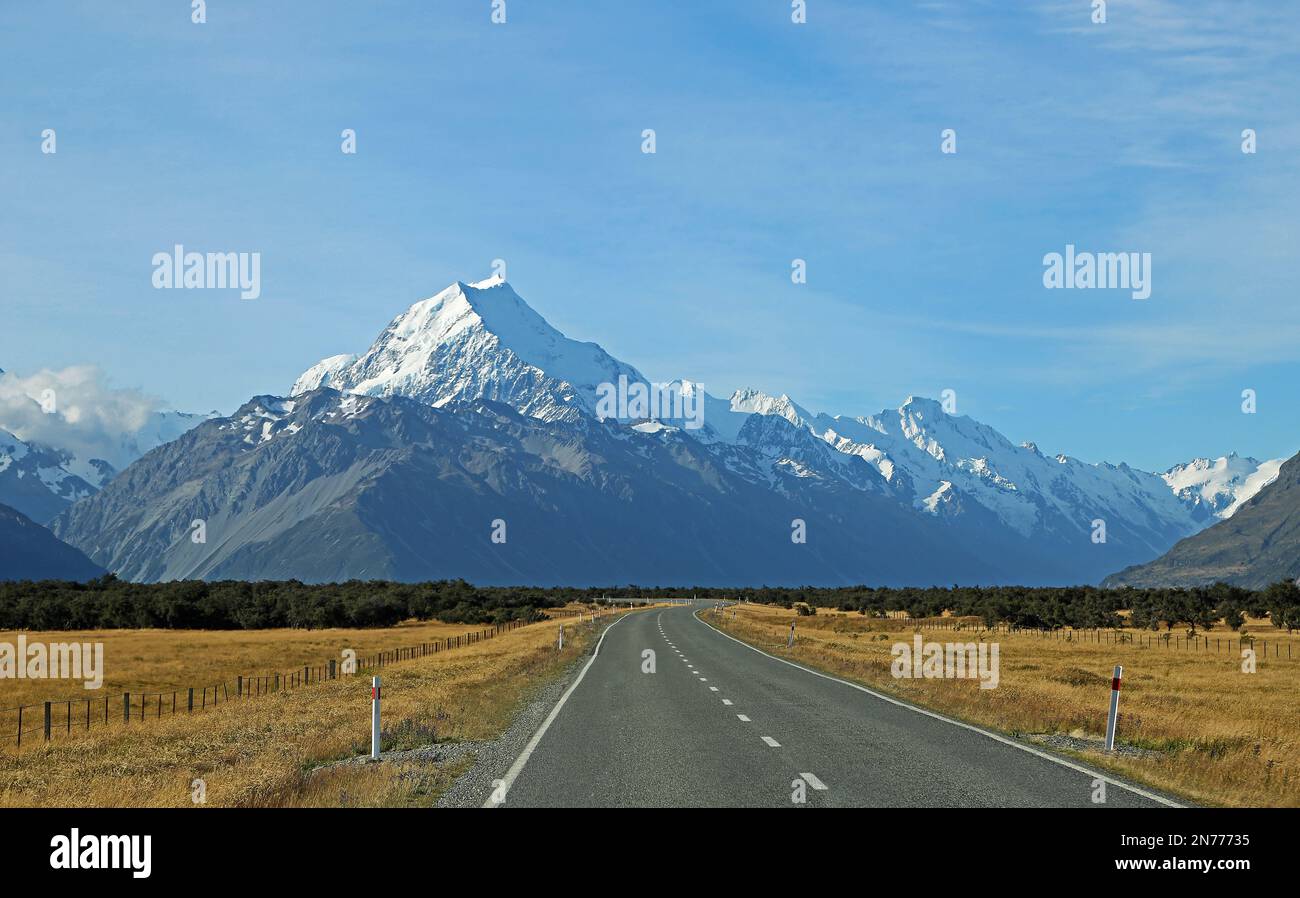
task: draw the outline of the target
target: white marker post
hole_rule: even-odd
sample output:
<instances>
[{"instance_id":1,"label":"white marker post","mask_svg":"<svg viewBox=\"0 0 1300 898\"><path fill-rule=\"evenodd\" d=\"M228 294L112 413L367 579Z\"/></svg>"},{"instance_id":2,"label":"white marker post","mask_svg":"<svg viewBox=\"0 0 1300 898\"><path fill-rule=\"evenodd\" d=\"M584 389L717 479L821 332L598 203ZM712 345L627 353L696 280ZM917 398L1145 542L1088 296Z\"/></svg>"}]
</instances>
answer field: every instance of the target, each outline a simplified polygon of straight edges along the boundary
<instances>
[{"instance_id":1,"label":"white marker post","mask_svg":"<svg viewBox=\"0 0 1300 898\"><path fill-rule=\"evenodd\" d=\"M380 709L381 693L381 678L375 675L372 679L372 728L371 751L371 760L377 762L380 758L380 723L381 713Z\"/></svg>"},{"instance_id":2,"label":"white marker post","mask_svg":"<svg viewBox=\"0 0 1300 898\"><path fill-rule=\"evenodd\" d=\"M795 624L793 621L791 625L787 643L787 648L792 648L794 643L795 628Z\"/></svg>"},{"instance_id":3,"label":"white marker post","mask_svg":"<svg viewBox=\"0 0 1300 898\"><path fill-rule=\"evenodd\" d=\"M563 624L560 624L559 629L558 646L558 650L562 651L564 646L564 629Z\"/></svg>"},{"instance_id":4,"label":"white marker post","mask_svg":"<svg viewBox=\"0 0 1300 898\"><path fill-rule=\"evenodd\" d=\"M1107 725L1105 744L1105 749L1108 753L1113 750L1116 731L1118 704L1121 686L1122 672L1122 665L1116 665L1113 674L1111 699Z\"/></svg>"}]
</instances>

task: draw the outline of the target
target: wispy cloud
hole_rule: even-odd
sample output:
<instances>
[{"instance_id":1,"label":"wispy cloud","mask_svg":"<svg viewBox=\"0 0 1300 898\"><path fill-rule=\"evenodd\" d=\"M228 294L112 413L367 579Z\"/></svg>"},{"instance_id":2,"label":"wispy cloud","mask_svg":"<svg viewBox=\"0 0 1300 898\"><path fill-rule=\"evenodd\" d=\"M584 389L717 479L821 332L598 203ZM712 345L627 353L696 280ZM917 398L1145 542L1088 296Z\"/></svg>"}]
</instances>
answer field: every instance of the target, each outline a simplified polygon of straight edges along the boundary
<instances>
[{"instance_id":1,"label":"wispy cloud","mask_svg":"<svg viewBox=\"0 0 1300 898\"><path fill-rule=\"evenodd\" d=\"M113 388L98 367L76 366L58 370L44 370L25 376L10 372L0 373L0 427L27 442L37 442L69 451L84 461L101 458L120 468L137 456L136 439L155 413L163 409L162 401L137 390Z\"/></svg>"}]
</instances>

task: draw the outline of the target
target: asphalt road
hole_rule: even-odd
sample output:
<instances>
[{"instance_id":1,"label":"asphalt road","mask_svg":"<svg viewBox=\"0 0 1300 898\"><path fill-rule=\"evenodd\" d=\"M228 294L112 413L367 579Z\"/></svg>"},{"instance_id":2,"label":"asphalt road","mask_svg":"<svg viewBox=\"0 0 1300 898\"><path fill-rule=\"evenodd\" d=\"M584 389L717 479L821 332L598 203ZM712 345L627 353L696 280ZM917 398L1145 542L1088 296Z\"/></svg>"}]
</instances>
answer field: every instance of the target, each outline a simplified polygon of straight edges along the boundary
<instances>
[{"instance_id":1,"label":"asphalt road","mask_svg":"<svg viewBox=\"0 0 1300 898\"><path fill-rule=\"evenodd\" d=\"M607 629L597 653L516 762L489 803L512 807L912 807L1156 807L1167 800L1043 751L907 707L844 682L808 671L739 643L694 616L695 606L629 613ZM1106 779L1104 804L1093 803L1095 778ZM644 672L648 650L654 653L654 673Z\"/></svg>"}]
</instances>

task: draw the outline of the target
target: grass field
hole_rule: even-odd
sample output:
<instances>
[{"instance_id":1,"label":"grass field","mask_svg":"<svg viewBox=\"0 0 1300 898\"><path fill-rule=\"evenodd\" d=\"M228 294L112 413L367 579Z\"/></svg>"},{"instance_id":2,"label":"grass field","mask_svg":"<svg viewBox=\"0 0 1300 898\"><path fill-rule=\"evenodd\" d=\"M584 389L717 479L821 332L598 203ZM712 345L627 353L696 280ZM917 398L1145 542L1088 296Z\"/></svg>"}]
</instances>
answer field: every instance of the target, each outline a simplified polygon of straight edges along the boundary
<instances>
[{"instance_id":1,"label":"grass field","mask_svg":"<svg viewBox=\"0 0 1300 898\"><path fill-rule=\"evenodd\" d=\"M983 640L1000 644L1000 684L983 691L975 680L893 678L891 646L921 632L926 642L978 642L978 630L921 630L901 622L821 609L815 616L796 617L795 612L772 606L741 605L734 616L707 616L708 622L768 651L972 723L1030 738L1069 736L1063 748L1098 766L1201 803L1235 806L1300 806L1300 726L1295 719L1300 700L1300 641L1262 621L1249 621L1246 631L1269 640L1269 659L1260 656L1256 673L1243 673L1240 654L1205 652L1041 638L1031 634L984 633ZM1117 744L1142 751L1107 756L1102 749L1113 665L1125 666ZM793 650L784 648L791 621L796 623L797 640ZM1235 640L1237 635L1221 628L1208 635ZM1281 647L1281 658L1272 658L1275 644ZM1289 643L1295 660L1285 659Z\"/></svg>"},{"instance_id":2,"label":"grass field","mask_svg":"<svg viewBox=\"0 0 1300 898\"><path fill-rule=\"evenodd\" d=\"M25 632L28 642L61 643L67 642L104 643L105 674L102 691L84 689L79 683L55 680L6 680L0 687L0 707L69 699L84 702L87 697L102 701L103 693L117 697L113 710L120 711L120 694L125 691L153 693L230 681L238 674L250 676L291 670L341 659L344 648L354 650L359 658L380 651L456 637L481 626L412 621L395 627L375 629L155 630L47 631ZM0 642L15 643L18 633L0 631Z\"/></svg>"},{"instance_id":3,"label":"grass field","mask_svg":"<svg viewBox=\"0 0 1300 898\"><path fill-rule=\"evenodd\" d=\"M137 725L94 728L0 753L0 806L193 806L192 781L204 780L207 806L390 805L432 805L466 762L444 765L383 764L331 768L308 775L314 767L369 751L370 688L368 672L225 704L196 715L166 716ZM524 701L583 652L599 625L567 621L565 650L556 650L557 622L546 620L473 645L384 667L384 750L414 748L436 742L491 739L502 732ZM159 690L186 683L227 678L235 671L277 670L337 657L343 646L364 653L465 633L469 626L415 623L385 630L187 632L183 631L106 631L96 634L28 634L28 638L103 640L106 650L105 690L128 686ZM16 683L47 699L51 681L6 681L5 705L12 700L7 686Z\"/></svg>"}]
</instances>

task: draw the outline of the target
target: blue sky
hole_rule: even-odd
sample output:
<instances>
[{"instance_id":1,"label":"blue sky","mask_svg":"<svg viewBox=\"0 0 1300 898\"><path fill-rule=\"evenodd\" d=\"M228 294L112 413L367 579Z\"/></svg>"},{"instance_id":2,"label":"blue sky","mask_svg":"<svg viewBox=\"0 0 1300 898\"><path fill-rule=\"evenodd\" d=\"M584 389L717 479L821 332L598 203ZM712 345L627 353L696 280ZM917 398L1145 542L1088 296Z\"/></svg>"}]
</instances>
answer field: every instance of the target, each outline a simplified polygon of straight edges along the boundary
<instances>
[{"instance_id":1,"label":"blue sky","mask_svg":"<svg viewBox=\"0 0 1300 898\"><path fill-rule=\"evenodd\" d=\"M0 368L20 372L96 363L117 386L141 389L180 409L229 411L253 394L284 392L301 370L327 354L362 350L392 316L457 279L480 280L501 257L519 294L570 337L593 340L654 378L690 377L722 396L741 386L787 393L811 410L861 415L896 406L908 395L956 390L959 410L1048 451L1160 469L1196 455L1288 456L1300 448L1300 105L1300 8L1283 3L1110 2L1106 25L1091 24L1089 2L808 2L808 24L792 25L787 0L582 2L507 0L508 24L492 25L490 0L419 2L209 3L207 24L191 24L187 2L5 4L0 15ZM150 258L179 242L191 249L262 253L262 298L242 302L233 291L153 290ZM1044 290L1042 257L1070 243L1082 250L1151 252L1154 292L1143 302L1120 290ZM358 154L340 153L341 129L357 130ZM58 154L40 153L42 129L57 129ZM793 258L807 259L808 284L790 283ZM1258 414L1241 414L1241 391L1258 391ZM956 129L958 153L940 153L942 129ZM1257 130L1258 153L1240 152L1242 129ZM642 129L656 129L657 154L641 153Z\"/></svg>"}]
</instances>

